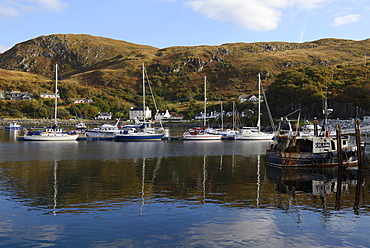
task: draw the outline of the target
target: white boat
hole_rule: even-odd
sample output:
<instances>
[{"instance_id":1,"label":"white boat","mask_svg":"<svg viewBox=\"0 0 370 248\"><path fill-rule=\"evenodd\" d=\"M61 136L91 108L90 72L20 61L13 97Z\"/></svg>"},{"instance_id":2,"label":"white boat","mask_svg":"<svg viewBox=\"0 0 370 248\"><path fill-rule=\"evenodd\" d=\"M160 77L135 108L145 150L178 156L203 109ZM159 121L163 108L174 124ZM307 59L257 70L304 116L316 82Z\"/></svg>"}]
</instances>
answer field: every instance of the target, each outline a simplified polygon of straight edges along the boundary
<instances>
[{"instance_id":1,"label":"white boat","mask_svg":"<svg viewBox=\"0 0 370 248\"><path fill-rule=\"evenodd\" d=\"M24 140L29 141L76 141L79 136L76 132L68 132L64 131L60 128L57 128L57 106L58 84L58 66L56 63L55 76L55 103L54 105L55 109L54 114L54 125L52 128L48 128L43 130L26 131L24 135Z\"/></svg>"},{"instance_id":2,"label":"white boat","mask_svg":"<svg viewBox=\"0 0 370 248\"><path fill-rule=\"evenodd\" d=\"M5 130L13 131L18 130L20 130L21 126L21 125L16 122L13 122L8 125L10 126L5 126Z\"/></svg>"},{"instance_id":3,"label":"white boat","mask_svg":"<svg viewBox=\"0 0 370 248\"><path fill-rule=\"evenodd\" d=\"M83 122L79 122L79 123L75 125L76 129L82 131L86 130L87 128L86 124Z\"/></svg>"},{"instance_id":4,"label":"white boat","mask_svg":"<svg viewBox=\"0 0 370 248\"><path fill-rule=\"evenodd\" d=\"M235 135L235 139L238 140L257 140L262 141L260 140L265 140L269 141L272 140L275 134L262 132L258 129L251 127L244 127L240 129L237 135Z\"/></svg>"},{"instance_id":5,"label":"white boat","mask_svg":"<svg viewBox=\"0 0 370 248\"><path fill-rule=\"evenodd\" d=\"M54 128L51 128L43 130L28 131L24 136L24 140L31 141L76 141L79 136L76 132L71 132L73 133L63 131L62 129Z\"/></svg>"},{"instance_id":6,"label":"white boat","mask_svg":"<svg viewBox=\"0 0 370 248\"><path fill-rule=\"evenodd\" d=\"M136 128L131 125L126 125L127 129L123 128L120 132L115 135L113 139L116 141L160 141L164 138L164 133L156 133L156 130L153 128L148 128L146 124L150 124L150 122L146 122L146 118L145 111L146 107L145 94L146 96L145 89L145 67L143 63L142 66L142 70L143 76L142 74L143 79L142 83L143 89L143 104L144 118L143 123L136 123L136 127L138 124L141 128L137 127ZM153 98L153 102L154 100L154 96L152 96ZM149 81L148 79L148 83L149 85Z\"/></svg>"},{"instance_id":7,"label":"white boat","mask_svg":"<svg viewBox=\"0 0 370 248\"><path fill-rule=\"evenodd\" d=\"M240 129L238 134L235 137L236 140L260 140L258 141L267 140L272 140L275 134L274 133L270 133L262 132L260 127L261 107L261 85L260 74L258 74L258 80L259 84L258 89L259 94L258 101L258 117L257 126L255 127L244 127Z\"/></svg>"},{"instance_id":8,"label":"white boat","mask_svg":"<svg viewBox=\"0 0 370 248\"><path fill-rule=\"evenodd\" d=\"M119 121L119 119L114 125L108 124L104 124L99 127L100 128L87 129L85 132L86 137L95 138L112 138L121 131L118 125Z\"/></svg>"},{"instance_id":9,"label":"white boat","mask_svg":"<svg viewBox=\"0 0 370 248\"><path fill-rule=\"evenodd\" d=\"M220 140L224 136L216 133L215 130L206 127L206 106L207 102L206 93L206 76L204 76L204 105L203 122L204 127L202 128L193 128L188 130L182 134L183 141L184 140Z\"/></svg>"},{"instance_id":10,"label":"white boat","mask_svg":"<svg viewBox=\"0 0 370 248\"><path fill-rule=\"evenodd\" d=\"M215 134L212 132L207 132L207 128L204 128L196 127L194 128L188 129L187 131L182 134L183 140L222 140L220 139L224 136L220 134Z\"/></svg>"},{"instance_id":11,"label":"white boat","mask_svg":"<svg viewBox=\"0 0 370 248\"><path fill-rule=\"evenodd\" d=\"M215 134L219 134L223 136L223 138L228 139L234 139L238 132L239 131L235 129L236 124L235 111L235 102L233 102L233 128L231 129L224 129L224 125L223 120L224 114L222 102L221 101L220 107L221 105L221 128L219 129L213 129Z\"/></svg>"},{"instance_id":12,"label":"white boat","mask_svg":"<svg viewBox=\"0 0 370 248\"><path fill-rule=\"evenodd\" d=\"M221 130L215 129L216 134L220 134L221 135L225 138L227 138L234 139L237 134L238 134L238 130L226 129L219 129Z\"/></svg>"}]
</instances>

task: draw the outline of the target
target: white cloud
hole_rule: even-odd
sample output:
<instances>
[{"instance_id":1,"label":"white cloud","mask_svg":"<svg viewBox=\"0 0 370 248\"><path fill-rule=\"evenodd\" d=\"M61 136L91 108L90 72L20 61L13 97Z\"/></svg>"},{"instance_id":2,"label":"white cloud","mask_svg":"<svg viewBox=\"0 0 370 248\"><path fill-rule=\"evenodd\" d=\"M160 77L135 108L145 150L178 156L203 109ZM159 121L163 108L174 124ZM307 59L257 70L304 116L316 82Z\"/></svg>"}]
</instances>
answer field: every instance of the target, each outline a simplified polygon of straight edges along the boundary
<instances>
[{"instance_id":1,"label":"white cloud","mask_svg":"<svg viewBox=\"0 0 370 248\"><path fill-rule=\"evenodd\" d=\"M34 13L46 11L50 11L54 12L61 11L67 8L67 4L60 0L0 0L0 17L14 17L19 16L26 13Z\"/></svg>"},{"instance_id":2,"label":"white cloud","mask_svg":"<svg viewBox=\"0 0 370 248\"><path fill-rule=\"evenodd\" d=\"M19 13L17 9L15 7L11 6L5 2L0 2L0 17L4 16L5 17L14 17L19 15Z\"/></svg>"},{"instance_id":3,"label":"white cloud","mask_svg":"<svg viewBox=\"0 0 370 248\"><path fill-rule=\"evenodd\" d=\"M344 16L340 17L337 17L335 18L333 23L332 26L339 26L348 24L357 22L362 16L358 14L353 14Z\"/></svg>"},{"instance_id":4,"label":"white cloud","mask_svg":"<svg viewBox=\"0 0 370 248\"><path fill-rule=\"evenodd\" d=\"M211 19L231 23L249 30L269 31L277 28L286 10L294 8L297 9L313 9L330 0L194 0L188 2L188 6L194 10Z\"/></svg>"},{"instance_id":5,"label":"white cloud","mask_svg":"<svg viewBox=\"0 0 370 248\"><path fill-rule=\"evenodd\" d=\"M302 9L313 9L321 7L323 3L329 2L329 0L289 0L291 6L294 5Z\"/></svg>"},{"instance_id":6,"label":"white cloud","mask_svg":"<svg viewBox=\"0 0 370 248\"><path fill-rule=\"evenodd\" d=\"M60 11L66 8L67 6L67 4L62 2L63 1L55 0L32 0L32 2L33 2L40 7L45 10L56 11Z\"/></svg>"},{"instance_id":7,"label":"white cloud","mask_svg":"<svg viewBox=\"0 0 370 248\"><path fill-rule=\"evenodd\" d=\"M195 11L199 12L209 18L215 20L232 23L250 30L261 30L268 31L276 28L281 18L281 12L278 10L270 7L266 4L260 1L252 0L202 0L198 1L193 1L189 2L190 7Z\"/></svg>"}]
</instances>

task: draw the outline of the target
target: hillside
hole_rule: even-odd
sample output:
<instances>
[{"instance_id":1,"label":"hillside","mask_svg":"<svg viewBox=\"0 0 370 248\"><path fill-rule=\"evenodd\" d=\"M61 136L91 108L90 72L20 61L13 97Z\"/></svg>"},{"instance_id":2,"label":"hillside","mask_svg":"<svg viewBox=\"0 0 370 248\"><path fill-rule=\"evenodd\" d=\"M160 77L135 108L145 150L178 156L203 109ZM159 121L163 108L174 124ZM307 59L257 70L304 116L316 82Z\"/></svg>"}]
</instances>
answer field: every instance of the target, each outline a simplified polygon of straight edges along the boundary
<instances>
[{"instance_id":1,"label":"hillside","mask_svg":"<svg viewBox=\"0 0 370 248\"><path fill-rule=\"evenodd\" d=\"M178 108L182 110L190 106L192 101L202 101L203 85L203 76L207 75L209 92L208 98L215 101L220 100L226 101L235 100L240 94L251 94L257 91L256 82L257 74L261 73L264 85L267 86L274 82L279 74L293 69L309 67L330 69L341 67L343 75L352 76L349 71L343 72L344 68L350 68L363 66L365 53L369 54L370 40L359 41L335 39L325 39L303 43L270 42L248 43L234 43L217 46L171 47L162 49L134 44L122 41L88 35L61 34L57 35L43 36L17 44L9 50L0 55L0 68L7 70L8 74L4 75L4 70L0 71L0 86L3 90L5 84L17 85L23 79L16 79L19 72L28 72L30 76L26 76L28 82L42 82L53 77L54 63L59 63L64 78L68 84L80 88L72 92L73 97L96 97L106 99L120 99L121 111L126 111L129 106L135 105L140 99L136 92L140 92L141 79L141 63L145 64L156 94L165 107L173 106L174 110ZM367 75L362 76L362 81L367 80Z\"/></svg>"}]
</instances>

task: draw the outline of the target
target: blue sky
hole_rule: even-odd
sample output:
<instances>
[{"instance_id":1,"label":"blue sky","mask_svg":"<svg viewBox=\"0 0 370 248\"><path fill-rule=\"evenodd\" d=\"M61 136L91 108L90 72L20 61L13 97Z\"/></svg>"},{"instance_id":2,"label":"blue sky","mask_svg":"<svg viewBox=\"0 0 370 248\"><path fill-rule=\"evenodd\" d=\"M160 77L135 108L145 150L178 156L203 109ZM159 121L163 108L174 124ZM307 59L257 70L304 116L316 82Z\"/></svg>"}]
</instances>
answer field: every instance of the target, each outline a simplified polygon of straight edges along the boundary
<instances>
[{"instance_id":1,"label":"blue sky","mask_svg":"<svg viewBox=\"0 0 370 248\"><path fill-rule=\"evenodd\" d=\"M323 38L336 38L356 40L362 40L370 37L370 29L368 25L370 21L370 0L106 0L102 1L92 0L87 1L73 0L0 0L0 53L10 48L16 44L42 35L59 34L88 34L162 48L176 46L219 45L226 43L245 42L244 43L277 41L290 42L301 42L312 41Z\"/></svg>"}]
</instances>

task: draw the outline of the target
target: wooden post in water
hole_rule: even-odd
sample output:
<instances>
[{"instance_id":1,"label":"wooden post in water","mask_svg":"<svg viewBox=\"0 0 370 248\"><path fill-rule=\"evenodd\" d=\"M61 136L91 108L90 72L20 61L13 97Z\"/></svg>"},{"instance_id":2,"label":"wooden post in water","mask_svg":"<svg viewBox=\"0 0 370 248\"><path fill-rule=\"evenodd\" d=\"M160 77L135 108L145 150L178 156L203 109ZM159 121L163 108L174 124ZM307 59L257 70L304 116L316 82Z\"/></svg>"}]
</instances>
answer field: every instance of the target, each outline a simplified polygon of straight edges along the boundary
<instances>
[{"instance_id":1,"label":"wooden post in water","mask_svg":"<svg viewBox=\"0 0 370 248\"><path fill-rule=\"evenodd\" d=\"M357 151L358 165L358 169L360 170L364 169L363 168L362 162L363 164L362 153L361 141L360 132L360 122L359 120L355 120L355 129L356 141Z\"/></svg>"},{"instance_id":2,"label":"wooden post in water","mask_svg":"<svg viewBox=\"0 0 370 248\"><path fill-rule=\"evenodd\" d=\"M340 170L343 165L343 160L342 147L341 132L341 128L340 124L336 124L336 129L337 145L338 162L339 169L340 167Z\"/></svg>"},{"instance_id":3,"label":"wooden post in water","mask_svg":"<svg viewBox=\"0 0 370 248\"><path fill-rule=\"evenodd\" d=\"M336 202L336 209L339 210L340 208L340 200L342 185L343 167L343 160L342 147L341 132L341 128L340 124L336 124L336 130L337 144L337 148L338 166L338 176L337 183Z\"/></svg>"},{"instance_id":4,"label":"wooden post in water","mask_svg":"<svg viewBox=\"0 0 370 248\"><path fill-rule=\"evenodd\" d=\"M314 120L314 136L317 137L318 135L318 121L316 120Z\"/></svg>"}]
</instances>

